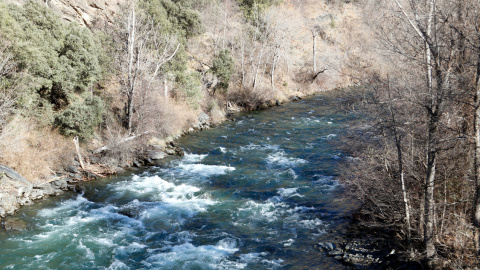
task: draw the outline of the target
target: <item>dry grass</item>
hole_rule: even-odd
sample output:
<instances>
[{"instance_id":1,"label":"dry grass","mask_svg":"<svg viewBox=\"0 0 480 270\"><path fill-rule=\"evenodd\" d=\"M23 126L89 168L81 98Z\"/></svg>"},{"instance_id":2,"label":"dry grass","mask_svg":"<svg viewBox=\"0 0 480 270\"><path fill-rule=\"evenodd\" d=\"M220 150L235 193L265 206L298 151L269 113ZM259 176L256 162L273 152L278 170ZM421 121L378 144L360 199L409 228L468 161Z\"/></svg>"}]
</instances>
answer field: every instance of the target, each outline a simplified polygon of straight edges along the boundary
<instances>
[{"instance_id":1,"label":"dry grass","mask_svg":"<svg viewBox=\"0 0 480 270\"><path fill-rule=\"evenodd\" d=\"M18 117L10 123L8 132L3 134L2 143L0 146L0 163L4 164L13 168L30 181L37 184L45 181L53 174L55 170L62 168L73 161L74 157L74 147L73 142L54 131L47 128L41 129L37 129L33 121Z\"/></svg>"}]
</instances>

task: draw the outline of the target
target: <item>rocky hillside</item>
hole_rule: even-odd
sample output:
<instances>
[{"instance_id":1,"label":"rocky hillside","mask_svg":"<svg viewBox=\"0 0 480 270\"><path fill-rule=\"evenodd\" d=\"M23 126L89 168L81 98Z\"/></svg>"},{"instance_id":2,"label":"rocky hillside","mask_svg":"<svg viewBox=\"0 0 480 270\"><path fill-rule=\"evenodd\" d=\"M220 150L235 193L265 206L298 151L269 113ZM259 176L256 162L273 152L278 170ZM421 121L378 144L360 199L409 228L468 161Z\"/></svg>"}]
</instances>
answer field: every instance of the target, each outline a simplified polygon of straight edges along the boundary
<instances>
[{"instance_id":1,"label":"rocky hillside","mask_svg":"<svg viewBox=\"0 0 480 270\"><path fill-rule=\"evenodd\" d=\"M126 1L122 0L102 1L83 0L79 1L71 0L43 0L42 2L48 7L60 14L63 19L69 22L76 22L81 25L91 28L96 22L104 23L108 23L112 24L114 19L115 15L120 9L119 5ZM6 0L6 2L21 5L26 1L23 0Z\"/></svg>"}]
</instances>

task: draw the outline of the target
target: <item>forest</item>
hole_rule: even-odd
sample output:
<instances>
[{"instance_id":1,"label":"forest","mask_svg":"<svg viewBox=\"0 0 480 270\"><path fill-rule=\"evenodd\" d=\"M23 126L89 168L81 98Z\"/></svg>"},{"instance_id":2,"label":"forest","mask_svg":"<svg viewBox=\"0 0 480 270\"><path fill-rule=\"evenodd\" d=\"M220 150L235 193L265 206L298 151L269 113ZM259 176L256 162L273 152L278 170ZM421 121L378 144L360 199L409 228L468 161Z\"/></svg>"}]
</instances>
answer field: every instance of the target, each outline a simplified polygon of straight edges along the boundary
<instances>
[{"instance_id":1,"label":"forest","mask_svg":"<svg viewBox=\"0 0 480 270\"><path fill-rule=\"evenodd\" d=\"M344 147L349 156L342 163L340 177L350 194L361 202L359 220L368 228L390 228L405 259L422 262L431 269L463 269L478 266L480 250L480 5L477 1L415 0L323 1L275 0L140 0L121 2L111 22L99 20L86 26L65 20L44 1L26 1L22 4L0 2L0 163L10 166L35 183L42 183L75 159L73 138L79 138L83 155L87 157L100 147L109 146L96 163L116 163L128 166L154 142L169 137L179 137L198 122L199 113L206 113L213 123L220 123L231 112L264 109L292 98L344 87L342 108L358 115L358 124L349 128Z\"/></svg>"}]
</instances>

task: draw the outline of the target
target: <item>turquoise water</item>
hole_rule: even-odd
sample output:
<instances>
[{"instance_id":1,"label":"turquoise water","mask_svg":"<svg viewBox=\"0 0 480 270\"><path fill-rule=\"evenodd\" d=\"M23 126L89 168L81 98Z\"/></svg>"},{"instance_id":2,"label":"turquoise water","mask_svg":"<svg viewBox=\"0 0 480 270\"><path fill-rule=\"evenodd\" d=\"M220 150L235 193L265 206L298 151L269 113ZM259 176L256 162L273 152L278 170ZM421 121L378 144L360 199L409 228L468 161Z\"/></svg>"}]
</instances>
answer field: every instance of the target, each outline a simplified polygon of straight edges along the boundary
<instances>
[{"instance_id":1,"label":"turquoise water","mask_svg":"<svg viewBox=\"0 0 480 270\"><path fill-rule=\"evenodd\" d=\"M67 194L24 208L18 215L30 224L28 230L23 232L0 232L0 269L345 269L342 265L313 248L314 243L330 240L341 235L345 220L353 207L347 200L340 200L342 189L335 176L338 163L342 155L335 143L352 120L338 109L338 100L333 94L327 94L263 111L235 116L237 121L229 121L216 128L184 137L177 142L188 153L183 157L170 158L161 166L114 178L88 183L84 194Z\"/></svg>"}]
</instances>

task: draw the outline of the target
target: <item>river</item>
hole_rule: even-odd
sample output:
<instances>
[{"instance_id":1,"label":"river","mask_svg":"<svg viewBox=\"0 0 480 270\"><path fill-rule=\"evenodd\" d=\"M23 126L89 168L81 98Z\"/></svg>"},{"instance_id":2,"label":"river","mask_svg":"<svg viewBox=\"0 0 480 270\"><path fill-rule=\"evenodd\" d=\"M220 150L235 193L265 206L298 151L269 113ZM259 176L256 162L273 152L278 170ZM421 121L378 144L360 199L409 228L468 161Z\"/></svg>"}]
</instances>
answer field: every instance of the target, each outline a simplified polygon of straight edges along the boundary
<instances>
[{"instance_id":1,"label":"river","mask_svg":"<svg viewBox=\"0 0 480 270\"><path fill-rule=\"evenodd\" d=\"M282 269L346 269L340 263L313 248L314 244L341 236L348 217L355 206L343 198L342 187L336 179L337 166L342 156L337 143L344 129L354 120L339 109L339 98L332 93L326 93L296 102L253 113L236 115L234 121L228 121L215 128L183 137L176 143L188 153L183 157L170 157L163 165L86 184L84 194L69 193L24 207L17 215L29 224L28 229L20 232L0 231L0 269Z\"/></svg>"}]
</instances>

